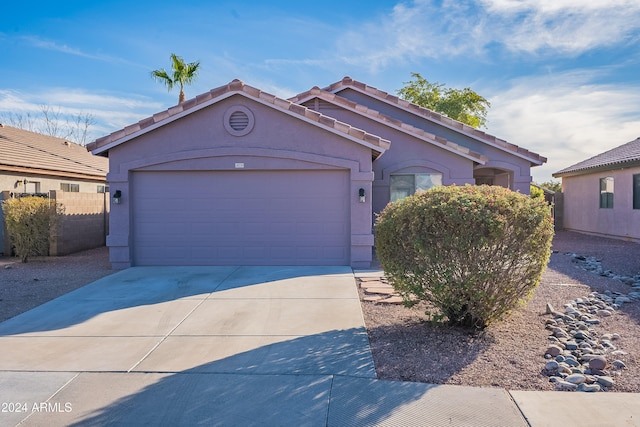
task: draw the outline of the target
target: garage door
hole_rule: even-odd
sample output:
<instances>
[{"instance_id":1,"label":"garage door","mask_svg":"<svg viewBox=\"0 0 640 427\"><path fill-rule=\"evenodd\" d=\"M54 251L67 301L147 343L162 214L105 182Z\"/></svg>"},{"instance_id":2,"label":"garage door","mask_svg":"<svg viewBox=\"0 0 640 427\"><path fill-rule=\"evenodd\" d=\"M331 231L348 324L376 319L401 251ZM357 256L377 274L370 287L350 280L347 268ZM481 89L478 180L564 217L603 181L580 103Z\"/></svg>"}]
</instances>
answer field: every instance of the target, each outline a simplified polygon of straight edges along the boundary
<instances>
[{"instance_id":1,"label":"garage door","mask_svg":"<svg viewBox=\"0 0 640 427\"><path fill-rule=\"evenodd\" d=\"M255 171L173 172L136 172L132 178L133 240L133 261L135 265L348 265L350 254L350 233L349 176L347 171Z\"/></svg>"}]
</instances>

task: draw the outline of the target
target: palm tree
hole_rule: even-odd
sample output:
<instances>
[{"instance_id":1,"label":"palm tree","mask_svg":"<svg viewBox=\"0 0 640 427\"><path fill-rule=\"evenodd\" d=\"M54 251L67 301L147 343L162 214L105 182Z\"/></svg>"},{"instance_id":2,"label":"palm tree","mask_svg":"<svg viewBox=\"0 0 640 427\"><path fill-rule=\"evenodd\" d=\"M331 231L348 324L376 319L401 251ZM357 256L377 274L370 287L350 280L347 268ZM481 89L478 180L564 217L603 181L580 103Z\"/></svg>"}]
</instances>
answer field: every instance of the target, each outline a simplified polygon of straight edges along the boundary
<instances>
[{"instance_id":1,"label":"palm tree","mask_svg":"<svg viewBox=\"0 0 640 427\"><path fill-rule=\"evenodd\" d=\"M173 53L170 56L172 63L172 73L171 75L163 69L155 70L151 72L152 77L157 81L163 82L170 92L175 85L179 85L180 89L178 104L183 103L185 99L184 88L184 84L191 84L197 75L199 70L200 62L198 61L186 64L182 58Z\"/></svg>"}]
</instances>

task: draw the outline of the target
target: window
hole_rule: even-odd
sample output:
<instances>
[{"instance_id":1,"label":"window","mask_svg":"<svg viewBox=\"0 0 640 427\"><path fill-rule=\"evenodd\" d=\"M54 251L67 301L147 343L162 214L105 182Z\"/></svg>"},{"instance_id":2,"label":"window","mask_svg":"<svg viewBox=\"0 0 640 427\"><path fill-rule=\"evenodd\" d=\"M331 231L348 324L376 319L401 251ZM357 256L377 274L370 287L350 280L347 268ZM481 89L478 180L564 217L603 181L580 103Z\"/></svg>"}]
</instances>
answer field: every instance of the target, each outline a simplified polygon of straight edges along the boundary
<instances>
[{"instance_id":1,"label":"window","mask_svg":"<svg viewBox=\"0 0 640 427\"><path fill-rule=\"evenodd\" d=\"M614 188L614 181L613 177L600 178L600 208L613 208Z\"/></svg>"},{"instance_id":2,"label":"window","mask_svg":"<svg viewBox=\"0 0 640 427\"><path fill-rule=\"evenodd\" d=\"M640 174L635 174L637 175L633 175L633 209L640 209Z\"/></svg>"},{"instance_id":3,"label":"window","mask_svg":"<svg viewBox=\"0 0 640 427\"><path fill-rule=\"evenodd\" d=\"M79 192L79 184L61 183L60 185L60 189L66 192Z\"/></svg>"},{"instance_id":4,"label":"window","mask_svg":"<svg viewBox=\"0 0 640 427\"><path fill-rule=\"evenodd\" d=\"M420 191L425 191L437 185L442 185L442 174L399 174L390 176L390 190L391 194L390 201L394 202L408 196Z\"/></svg>"},{"instance_id":5,"label":"window","mask_svg":"<svg viewBox=\"0 0 640 427\"><path fill-rule=\"evenodd\" d=\"M97 185L97 193L105 193L105 185Z\"/></svg>"}]
</instances>

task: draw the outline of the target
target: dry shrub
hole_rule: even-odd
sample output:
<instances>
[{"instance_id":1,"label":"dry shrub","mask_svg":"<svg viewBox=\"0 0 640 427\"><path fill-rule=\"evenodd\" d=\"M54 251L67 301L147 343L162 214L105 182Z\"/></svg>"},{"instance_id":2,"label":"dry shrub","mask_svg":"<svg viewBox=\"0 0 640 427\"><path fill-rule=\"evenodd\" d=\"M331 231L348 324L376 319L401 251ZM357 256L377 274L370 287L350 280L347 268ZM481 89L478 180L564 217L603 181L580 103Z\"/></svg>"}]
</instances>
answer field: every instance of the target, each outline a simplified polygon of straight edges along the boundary
<instances>
[{"instance_id":1,"label":"dry shrub","mask_svg":"<svg viewBox=\"0 0 640 427\"><path fill-rule=\"evenodd\" d=\"M24 197L6 200L2 204L7 231L16 253L23 263L27 263L29 256L48 255L51 231L55 226L60 210L53 201L39 197Z\"/></svg>"}]
</instances>

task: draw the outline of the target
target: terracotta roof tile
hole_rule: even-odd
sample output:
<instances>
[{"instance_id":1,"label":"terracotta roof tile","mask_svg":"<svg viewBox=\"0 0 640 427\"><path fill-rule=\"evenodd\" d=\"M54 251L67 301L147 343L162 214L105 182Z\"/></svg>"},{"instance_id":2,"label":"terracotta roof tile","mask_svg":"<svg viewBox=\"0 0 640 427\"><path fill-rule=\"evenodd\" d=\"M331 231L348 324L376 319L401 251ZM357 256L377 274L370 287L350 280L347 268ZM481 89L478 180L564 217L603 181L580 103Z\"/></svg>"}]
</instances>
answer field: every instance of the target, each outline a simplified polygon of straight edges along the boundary
<instances>
[{"instance_id":1,"label":"terracotta roof tile","mask_svg":"<svg viewBox=\"0 0 640 427\"><path fill-rule=\"evenodd\" d=\"M640 164L640 136L639 138L575 164L553 174L554 177L559 177L565 175L573 175L583 173L587 173L594 169L604 169L609 170L627 166L630 164Z\"/></svg>"},{"instance_id":2,"label":"terracotta roof tile","mask_svg":"<svg viewBox=\"0 0 640 427\"><path fill-rule=\"evenodd\" d=\"M327 91L313 87L311 90L300 94L290 99L294 103L301 102L305 102L315 97L322 100L354 110L362 114L367 115L380 121L396 127L413 134L418 137L428 140L433 143L443 146L466 155L483 164L488 160L484 155L473 151L435 135L422 129L383 114L376 110L371 109L366 106Z\"/></svg>"},{"instance_id":3,"label":"terracotta roof tile","mask_svg":"<svg viewBox=\"0 0 640 427\"><path fill-rule=\"evenodd\" d=\"M485 132L462 123L443 115L409 102L391 94L357 81L349 77L345 77L340 81L332 84L323 90L334 93L344 88L349 87L355 88L388 102L409 110L432 121L439 122L444 125L461 131L475 138L497 146L507 151L511 151L527 158L536 163L544 163L547 159L540 155L513 144L509 143Z\"/></svg>"},{"instance_id":4,"label":"terracotta roof tile","mask_svg":"<svg viewBox=\"0 0 640 427\"><path fill-rule=\"evenodd\" d=\"M238 93L245 95L260 102L272 105L277 108L319 123L336 131L360 140L374 147L376 152L383 153L390 145L389 141L346 124L303 106L262 91L246 84L236 79L228 84L214 89L166 110L155 114L123 129L114 132L104 137L99 138L87 145L90 150L97 154L106 153L111 148L154 127L160 126L169 121L175 116L208 103L215 103L218 99Z\"/></svg>"},{"instance_id":5,"label":"terracotta roof tile","mask_svg":"<svg viewBox=\"0 0 640 427\"><path fill-rule=\"evenodd\" d=\"M31 173L39 173L77 178L104 180L108 171L108 159L92 155L86 148L63 139L40 134L5 125L0 125L0 170L21 171Z\"/></svg>"}]
</instances>

